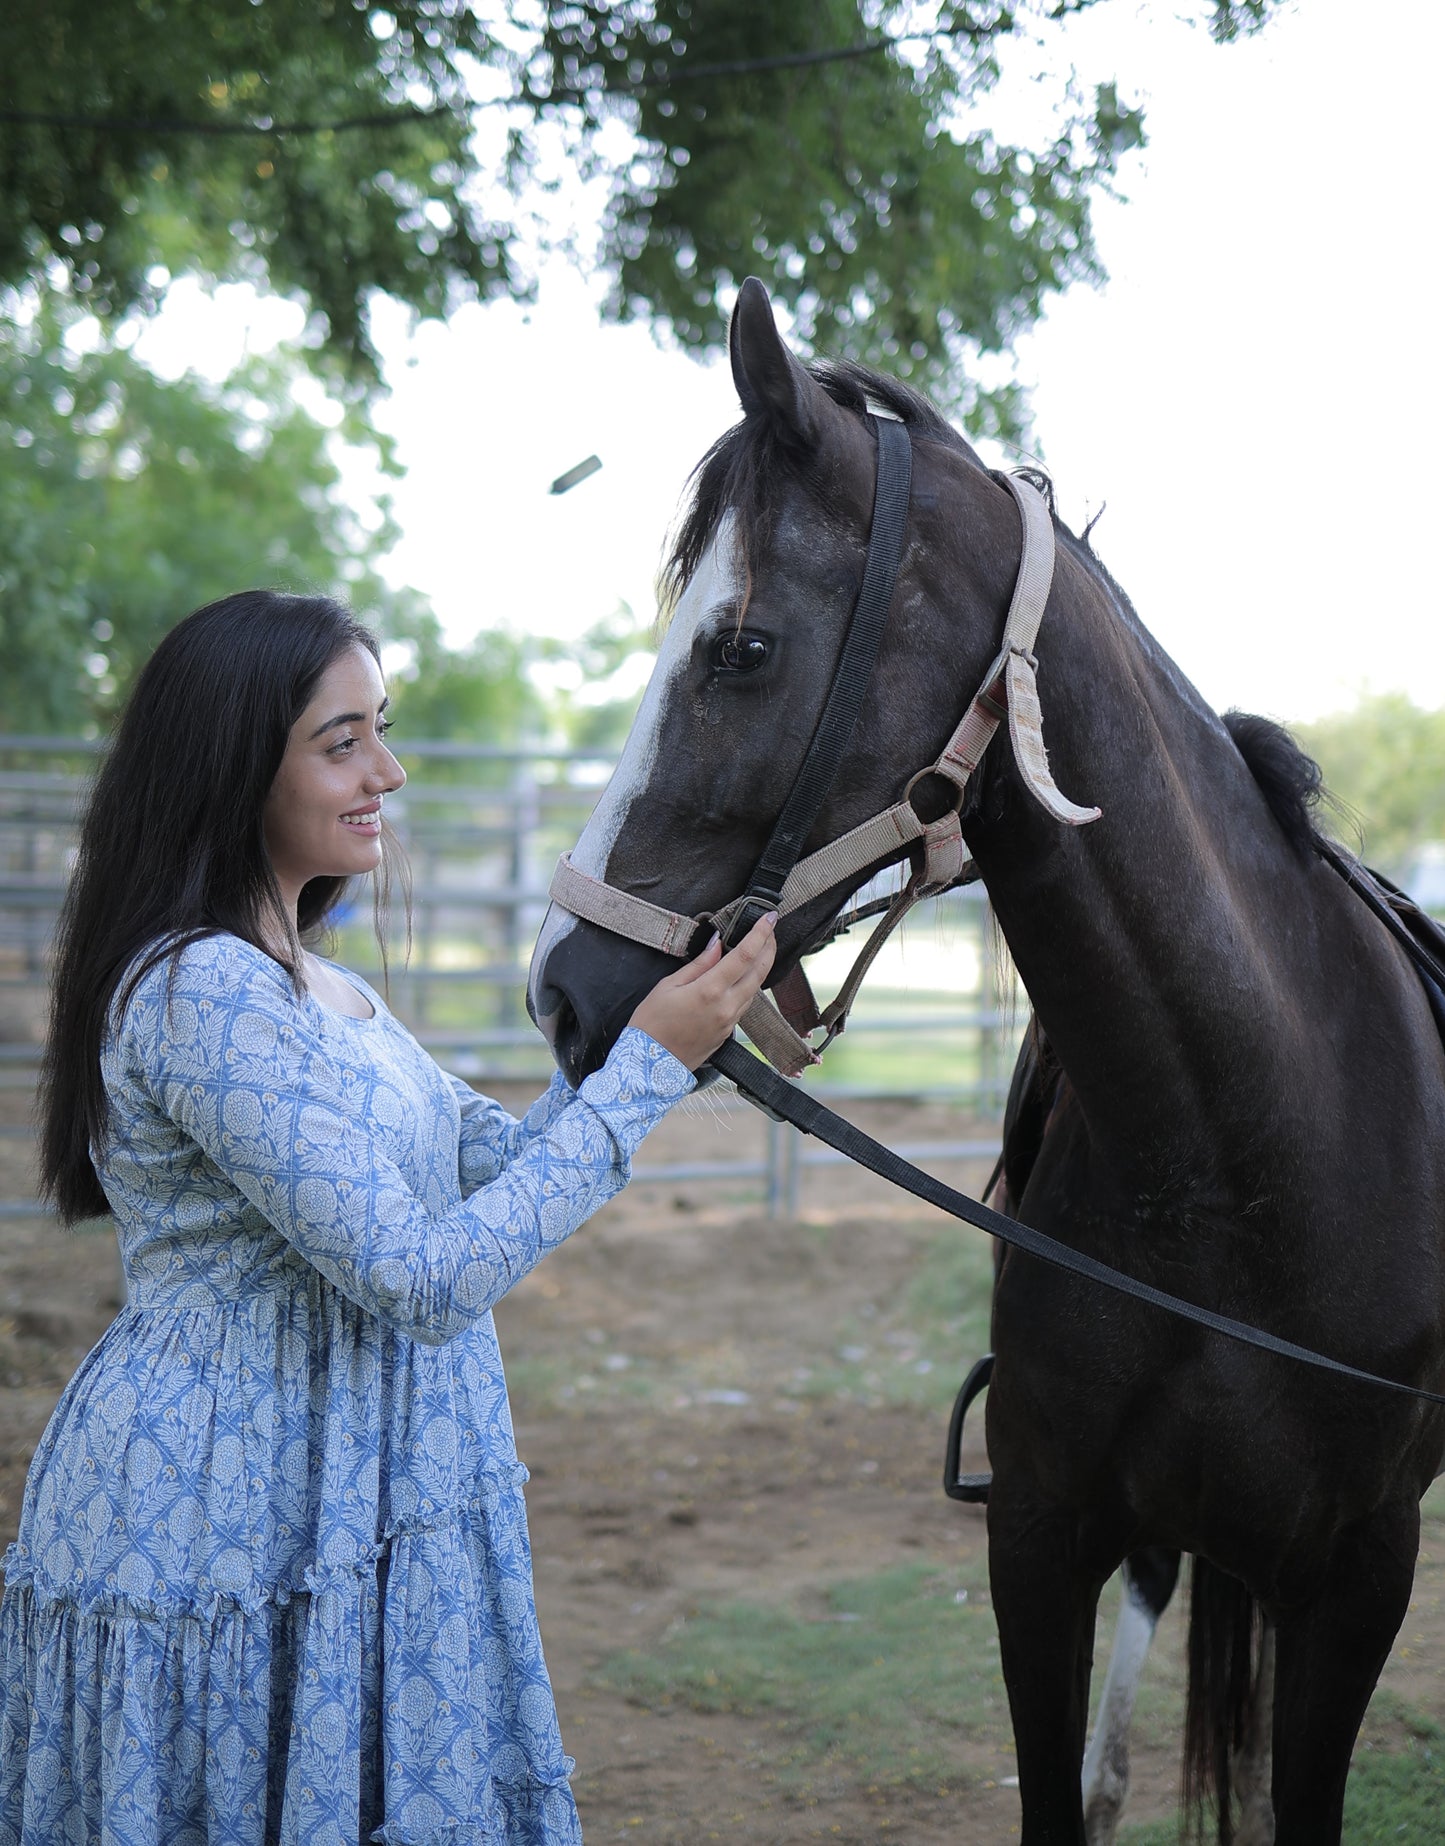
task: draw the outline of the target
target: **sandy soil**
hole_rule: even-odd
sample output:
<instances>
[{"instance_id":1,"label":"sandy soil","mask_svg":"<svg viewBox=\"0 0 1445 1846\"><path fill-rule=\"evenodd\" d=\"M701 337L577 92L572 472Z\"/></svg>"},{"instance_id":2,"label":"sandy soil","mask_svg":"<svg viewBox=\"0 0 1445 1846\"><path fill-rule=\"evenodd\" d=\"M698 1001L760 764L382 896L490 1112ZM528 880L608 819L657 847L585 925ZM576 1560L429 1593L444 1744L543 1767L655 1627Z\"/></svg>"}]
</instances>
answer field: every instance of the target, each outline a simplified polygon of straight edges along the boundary
<instances>
[{"instance_id":1,"label":"sandy soil","mask_svg":"<svg viewBox=\"0 0 1445 1846\"><path fill-rule=\"evenodd\" d=\"M938 1486L948 1402L975 1349L961 1335L954 1365L916 1358L900 1302L940 1223L850 1169L809 1173L796 1221L769 1222L746 1184L636 1185L515 1291L498 1313L529 1489L539 1608L588 1841L739 1841L770 1846L825 1840L844 1846L986 1846L1018 1837L1011 1745L1003 1716L961 1740L956 1768L938 1787L859 1778L834 1758L798 1762L807 1713L699 1712L680 1702L649 1709L614 1689L606 1664L623 1650L655 1651L679 1620L713 1603L743 1599L806 1614L829 1584L916 1562L984 1581L983 1513L948 1501ZM120 1303L122 1289L109 1237L0 1223L0 1545L12 1536L27 1463L59 1388ZM1393 1692L1445 1720L1445 1518L1429 1522L1414 1604L1385 1677ZM1175 1804L1177 1739L1167 1718L1179 1678L1179 1626L1170 1611L1148 1677L1165 1690L1136 1739L1131 1820L1166 1815ZM763 1124L749 1112L675 1116L645 1148L643 1161L758 1157ZM930 1141L976 1133L943 1106L874 1105L849 1112L884 1138ZM21 1144L0 1140L0 1197L24 1191ZM0 1093L0 1114L16 1119L22 1102ZM949 1168L977 1186L984 1171Z\"/></svg>"}]
</instances>

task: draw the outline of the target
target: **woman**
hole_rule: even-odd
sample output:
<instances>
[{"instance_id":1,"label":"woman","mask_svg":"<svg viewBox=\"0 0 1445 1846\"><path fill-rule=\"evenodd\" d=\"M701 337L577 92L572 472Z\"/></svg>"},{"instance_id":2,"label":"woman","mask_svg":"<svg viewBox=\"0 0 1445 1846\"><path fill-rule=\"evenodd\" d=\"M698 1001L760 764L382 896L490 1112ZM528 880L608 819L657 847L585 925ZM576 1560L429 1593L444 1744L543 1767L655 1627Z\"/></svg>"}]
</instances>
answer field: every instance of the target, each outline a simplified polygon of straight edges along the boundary
<instances>
[{"instance_id":1,"label":"woman","mask_svg":"<svg viewBox=\"0 0 1445 1846\"><path fill-rule=\"evenodd\" d=\"M439 1070L367 986L306 948L350 879L382 864L384 798L406 779L385 743L387 702L373 638L332 601L254 591L206 607L176 627L142 673L92 798L58 944L42 1124L42 1183L66 1220L112 1211L127 1275L128 1304L69 1385L35 1456L0 1610L0 1846L103 1839L110 1846L385 1840L395 1846L557 1846L580 1838L536 1623L521 1481L490 1306L628 1180L630 1154L731 1030L772 963L770 920L726 956L715 943L646 998L605 1065L574 1093L558 1077L521 1122Z\"/></svg>"}]
</instances>

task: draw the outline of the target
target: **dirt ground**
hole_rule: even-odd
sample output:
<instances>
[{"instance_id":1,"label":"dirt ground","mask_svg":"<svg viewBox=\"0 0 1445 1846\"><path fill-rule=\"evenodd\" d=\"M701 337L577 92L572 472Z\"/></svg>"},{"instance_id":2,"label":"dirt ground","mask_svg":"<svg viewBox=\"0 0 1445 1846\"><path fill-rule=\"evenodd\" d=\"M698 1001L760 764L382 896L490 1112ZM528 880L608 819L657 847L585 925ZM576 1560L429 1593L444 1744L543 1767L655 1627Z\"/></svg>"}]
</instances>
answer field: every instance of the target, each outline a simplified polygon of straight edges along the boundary
<instances>
[{"instance_id":1,"label":"dirt ground","mask_svg":"<svg viewBox=\"0 0 1445 1846\"><path fill-rule=\"evenodd\" d=\"M908 1323L909 1284L940 1235L940 1222L852 1169L826 1168L805 1176L797 1219L771 1222L746 1183L637 1184L524 1282L497 1313L529 1488L539 1609L588 1846L607 1841L862 1846L990 1846L1019 1836L1012 1753L1003 1712L958 1739L957 1768L937 1784L852 1772L845 1757L800 1753L806 1711L699 1710L685 1700L640 1701L617 1685L612 1663L629 1650L652 1656L700 1609L743 1600L818 1619L827 1586L920 1562L955 1580L986 1584L983 1511L947 1501L939 1486L948 1403L978 1344L975 1325L957 1323L957 1351L940 1363ZM26 1464L60 1387L121 1302L121 1284L109 1236L0 1223L0 1545L13 1536ZM1392 1694L1445 1720L1445 1509L1428 1522L1414 1604L1385 1677ZM1170 1611L1147 1676L1165 1688L1136 1734L1130 1821L1166 1816L1176 1801L1178 1740L1169 1717L1179 1678L1179 1625ZM763 1125L749 1110L699 1107L664 1124L637 1164L759 1157ZM928 1142L978 1133L944 1106L850 1105L851 1115L884 1138ZM24 1192L22 1143L0 1140L0 1197ZM977 1187L986 1171L952 1166L947 1172ZM23 1100L0 1094L0 1113L17 1120Z\"/></svg>"}]
</instances>

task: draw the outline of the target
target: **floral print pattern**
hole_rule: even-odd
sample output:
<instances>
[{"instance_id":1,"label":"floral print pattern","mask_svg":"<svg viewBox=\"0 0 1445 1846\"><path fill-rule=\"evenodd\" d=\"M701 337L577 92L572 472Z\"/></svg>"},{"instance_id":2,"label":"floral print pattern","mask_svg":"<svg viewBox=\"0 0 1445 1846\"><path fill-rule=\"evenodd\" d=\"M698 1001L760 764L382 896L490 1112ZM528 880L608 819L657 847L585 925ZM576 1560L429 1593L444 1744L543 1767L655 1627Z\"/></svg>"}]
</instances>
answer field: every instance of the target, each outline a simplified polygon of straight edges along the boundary
<instances>
[{"instance_id":1,"label":"floral print pattern","mask_svg":"<svg viewBox=\"0 0 1445 1846\"><path fill-rule=\"evenodd\" d=\"M66 1389L34 1459L0 1609L0 1846L103 1840L107 1846L344 1846L569 1846L581 1839L535 1615L522 1485L491 1305L627 1181L635 1146L694 1080L670 1054L633 1028L575 1094L558 1078L520 1122L439 1069L369 990L375 1017L353 1021L299 996L276 963L234 937L194 943L142 978L103 1052L112 1121L96 1165L115 1213L128 1302Z\"/></svg>"}]
</instances>

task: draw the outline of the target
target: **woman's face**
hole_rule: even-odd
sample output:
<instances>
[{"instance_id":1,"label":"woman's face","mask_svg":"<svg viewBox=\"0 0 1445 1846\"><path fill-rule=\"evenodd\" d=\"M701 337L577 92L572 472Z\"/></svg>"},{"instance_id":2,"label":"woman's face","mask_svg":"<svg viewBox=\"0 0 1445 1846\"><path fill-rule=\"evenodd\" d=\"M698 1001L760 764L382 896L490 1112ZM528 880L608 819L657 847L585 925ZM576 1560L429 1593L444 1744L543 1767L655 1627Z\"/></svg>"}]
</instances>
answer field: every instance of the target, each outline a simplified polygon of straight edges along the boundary
<instances>
[{"instance_id":1,"label":"woman's face","mask_svg":"<svg viewBox=\"0 0 1445 1846\"><path fill-rule=\"evenodd\" d=\"M281 892L293 914L303 886L315 877L362 875L375 869L381 860L381 815L383 794L402 788L407 777L385 744L387 696L377 663L368 651L358 645L339 657L322 674L312 700L291 730L285 753L263 808L263 835Z\"/></svg>"}]
</instances>

